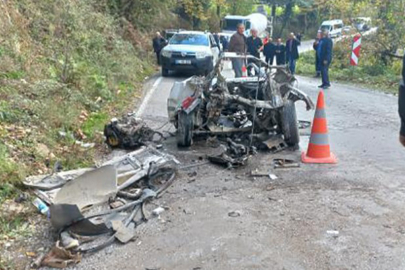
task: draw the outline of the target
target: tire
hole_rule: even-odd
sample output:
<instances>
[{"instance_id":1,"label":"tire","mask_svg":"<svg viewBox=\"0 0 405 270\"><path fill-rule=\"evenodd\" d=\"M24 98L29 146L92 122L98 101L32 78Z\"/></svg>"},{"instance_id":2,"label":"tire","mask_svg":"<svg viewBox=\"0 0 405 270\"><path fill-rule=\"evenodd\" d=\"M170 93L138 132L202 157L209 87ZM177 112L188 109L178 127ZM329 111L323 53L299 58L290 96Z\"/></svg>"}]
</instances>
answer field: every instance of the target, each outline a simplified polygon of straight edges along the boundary
<instances>
[{"instance_id":1,"label":"tire","mask_svg":"<svg viewBox=\"0 0 405 270\"><path fill-rule=\"evenodd\" d=\"M177 135L177 145L180 147L188 147L192 145L193 139L192 141L193 133L193 126L194 128L192 114L188 114L183 111L181 111L178 116L178 119L177 124L178 122L177 132L176 137Z\"/></svg>"},{"instance_id":2,"label":"tire","mask_svg":"<svg viewBox=\"0 0 405 270\"><path fill-rule=\"evenodd\" d=\"M299 134L298 123L295 105L294 101L290 100L288 100L286 104L284 106L281 111L281 126L285 141L290 146L297 148L299 144L300 139Z\"/></svg>"},{"instance_id":3,"label":"tire","mask_svg":"<svg viewBox=\"0 0 405 270\"><path fill-rule=\"evenodd\" d=\"M162 76L164 77L168 77L169 75L169 70L165 68L162 66L161 71Z\"/></svg>"}]
</instances>

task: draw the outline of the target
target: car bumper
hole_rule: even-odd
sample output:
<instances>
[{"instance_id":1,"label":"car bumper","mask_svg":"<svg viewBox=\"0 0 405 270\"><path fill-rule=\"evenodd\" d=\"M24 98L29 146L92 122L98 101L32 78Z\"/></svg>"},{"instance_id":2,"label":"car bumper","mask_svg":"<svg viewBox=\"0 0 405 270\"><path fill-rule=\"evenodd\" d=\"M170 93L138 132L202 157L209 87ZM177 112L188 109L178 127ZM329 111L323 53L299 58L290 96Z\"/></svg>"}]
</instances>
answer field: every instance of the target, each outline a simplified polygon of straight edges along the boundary
<instances>
[{"instance_id":1,"label":"car bumper","mask_svg":"<svg viewBox=\"0 0 405 270\"><path fill-rule=\"evenodd\" d=\"M164 69L173 70L202 70L200 71L210 70L213 66L213 62L212 57L208 57L200 59L192 58L169 58L161 56L161 62L162 66ZM186 63L181 61L189 61Z\"/></svg>"}]
</instances>

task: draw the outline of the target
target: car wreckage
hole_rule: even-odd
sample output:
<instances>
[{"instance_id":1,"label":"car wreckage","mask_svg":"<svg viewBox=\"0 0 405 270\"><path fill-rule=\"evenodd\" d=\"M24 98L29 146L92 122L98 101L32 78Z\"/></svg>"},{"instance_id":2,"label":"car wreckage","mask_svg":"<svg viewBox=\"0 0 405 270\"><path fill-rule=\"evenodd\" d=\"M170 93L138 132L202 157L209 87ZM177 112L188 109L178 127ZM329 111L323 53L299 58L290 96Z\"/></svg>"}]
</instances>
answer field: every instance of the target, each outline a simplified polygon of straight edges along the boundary
<instances>
[{"instance_id":1,"label":"car wreckage","mask_svg":"<svg viewBox=\"0 0 405 270\"><path fill-rule=\"evenodd\" d=\"M292 147L297 147L299 143L299 133L295 102L300 100L305 102L307 110L313 109L314 105L310 98L296 87L297 83L295 76L288 72L285 66L271 66L260 59L250 55L242 55L234 53L223 53L216 64L213 71L205 77L194 76L180 82L176 82L172 88L167 102L169 119L177 129L177 144L181 147L187 147L193 144L193 138L200 136L216 136L228 139L232 138L236 141L246 145L255 146L261 149L271 149L275 140L281 141ZM226 78L222 73L224 66L234 59L241 59L248 62L247 68L251 71L249 77L235 78Z\"/></svg>"}]
</instances>

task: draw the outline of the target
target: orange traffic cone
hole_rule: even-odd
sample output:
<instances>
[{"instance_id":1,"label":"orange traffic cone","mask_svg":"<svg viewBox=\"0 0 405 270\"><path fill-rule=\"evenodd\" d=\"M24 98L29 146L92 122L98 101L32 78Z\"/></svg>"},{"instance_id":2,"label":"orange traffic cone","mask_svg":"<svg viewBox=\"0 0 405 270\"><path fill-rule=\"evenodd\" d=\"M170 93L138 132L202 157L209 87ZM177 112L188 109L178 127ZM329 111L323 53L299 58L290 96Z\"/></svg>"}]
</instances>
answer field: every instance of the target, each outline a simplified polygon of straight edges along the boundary
<instances>
[{"instance_id":1,"label":"orange traffic cone","mask_svg":"<svg viewBox=\"0 0 405 270\"><path fill-rule=\"evenodd\" d=\"M242 68L242 77L247 77L247 69L245 65L243 65Z\"/></svg>"},{"instance_id":2,"label":"orange traffic cone","mask_svg":"<svg viewBox=\"0 0 405 270\"><path fill-rule=\"evenodd\" d=\"M328 136L328 132L325 108L324 95L323 91L320 91L317 102L317 106L314 118L310 139L308 147L307 153L303 152L301 158L303 163L316 163L331 164L337 163L336 157L330 152L330 148Z\"/></svg>"}]
</instances>

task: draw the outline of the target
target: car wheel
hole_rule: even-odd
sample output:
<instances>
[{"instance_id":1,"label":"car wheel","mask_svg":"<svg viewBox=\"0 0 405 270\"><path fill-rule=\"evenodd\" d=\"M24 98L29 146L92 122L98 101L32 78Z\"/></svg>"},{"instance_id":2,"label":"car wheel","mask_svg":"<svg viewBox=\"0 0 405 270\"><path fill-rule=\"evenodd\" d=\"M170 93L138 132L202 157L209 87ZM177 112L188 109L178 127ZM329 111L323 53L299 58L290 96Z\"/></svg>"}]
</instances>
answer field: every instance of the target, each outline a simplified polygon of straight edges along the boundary
<instances>
[{"instance_id":1,"label":"car wheel","mask_svg":"<svg viewBox=\"0 0 405 270\"><path fill-rule=\"evenodd\" d=\"M165 77L169 76L169 70L165 68L162 66L161 71L162 76Z\"/></svg>"},{"instance_id":2,"label":"car wheel","mask_svg":"<svg viewBox=\"0 0 405 270\"><path fill-rule=\"evenodd\" d=\"M192 145L193 129L193 119L192 114L187 114L186 112L182 111L178 114L178 119L177 124L178 122L177 132L176 137L177 135L177 143L179 147L188 147Z\"/></svg>"},{"instance_id":3,"label":"car wheel","mask_svg":"<svg viewBox=\"0 0 405 270\"><path fill-rule=\"evenodd\" d=\"M283 107L281 111L281 126L284 137L285 140L288 145L294 147L294 148L298 148L299 143L300 139L299 134L298 123L295 105L294 101L290 100L288 100L286 104Z\"/></svg>"}]
</instances>

